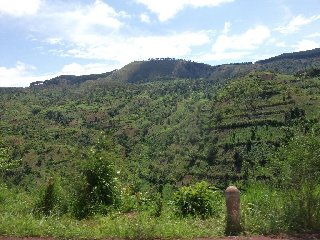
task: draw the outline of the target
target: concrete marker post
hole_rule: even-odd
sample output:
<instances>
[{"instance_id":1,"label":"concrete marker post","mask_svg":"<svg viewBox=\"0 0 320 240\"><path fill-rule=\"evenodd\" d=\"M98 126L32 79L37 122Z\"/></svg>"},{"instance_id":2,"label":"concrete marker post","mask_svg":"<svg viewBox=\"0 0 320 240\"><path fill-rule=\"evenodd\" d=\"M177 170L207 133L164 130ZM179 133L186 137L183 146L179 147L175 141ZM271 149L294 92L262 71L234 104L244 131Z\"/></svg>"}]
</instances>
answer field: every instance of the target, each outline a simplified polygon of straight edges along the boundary
<instances>
[{"instance_id":1,"label":"concrete marker post","mask_svg":"<svg viewBox=\"0 0 320 240\"><path fill-rule=\"evenodd\" d=\"M240 219L240 191L234 186L230 186L226 189L225 194L227 211L226 222L226 227L225 231L226 235L230 236L234 236L240 234L241 230Z\"/></svg>"}]
</instances>

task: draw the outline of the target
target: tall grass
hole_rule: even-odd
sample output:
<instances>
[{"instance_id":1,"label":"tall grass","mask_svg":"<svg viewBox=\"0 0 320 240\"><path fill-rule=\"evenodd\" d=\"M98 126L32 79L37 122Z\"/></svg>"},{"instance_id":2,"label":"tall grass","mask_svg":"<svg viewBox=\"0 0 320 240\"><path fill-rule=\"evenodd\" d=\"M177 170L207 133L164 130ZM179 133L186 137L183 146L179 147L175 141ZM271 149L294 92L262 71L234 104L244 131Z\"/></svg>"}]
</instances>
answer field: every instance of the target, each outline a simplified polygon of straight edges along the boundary
<instances>
[{"instance_id":1,"label":"tall grass","mask_svg":"<svg viewBox=\"0 0 320 240\"><path fill-rule=\"evenodd\" d=\"M4 185L0 185L0 235L25 237L32 236L52 237L63 238L74 238L78 239L83 238L129 238L133 239L160 238L181 238L208 237L219 236L223 234L224 228L224 217L203 219L190 217L188 218L181 218L176 215L173 210L173 206L165 203L160 217L155 217L153 211L148 210L126 213L113 212L107 216L96 215L82 220L77 220L69 213L62 215L54 215L40 217L34 214L32 210L37 200L33 195L13 189L7 189Z\"/></svg>"},{"instance_id":2,"label":"tall grass","mask_svg":"<svg viewBox=\"0 0 320 240\"><path fill-rule=\"evenodd\" d=\"M320 230L320 185L314 188L317 190L308 189L306 185L296 189L278 189L265 185L260 185L256 184L249 187L244 193L242 197L242 223L245 228L245 231L249 234L270 234L287 233L310 232L316 232Z\"/></svg>"},{"instance_id":3,"label":"tall grass","mask_svg":"<svg viewBox=\"0 0 320 240\"><path fill-rule=\"evenodd\" d=\"M268 186L261 184L255 184L247 188L242 195L241 199L242 203L242 224L245 230L249 234L276 234L282 232L287 232L288 228L287 223L285 217L285 207L284 209L286 203L285 194L282 193Z\"/></svg>"},{"instance_id":4,"label":"tall grass","mask_svg":"<svg viewBox=\"0 0 320 240\"><path fill-rule=\"evenodd\" d=\"M96 215L82 220L76 220L70 212L63 215L54 215L40 217L33 214L32 209L36 201L32 194L8 188L0 184L0 235L19 236L42 236L64 238L128 238L132 239L167 238L183 238L206 237L223 236L225 228L225 210L222 206L218 215L204 219L191 216L187 217L182 217L175 214L174 205L165 203L160 217L155 217L154 211L147 208L143 210L138 210L134 212L124 213L114 211L107 216ZM266 235L271 234L314 231L320 230L320 187L310 195L304 194L300 191L284 190L274 188L261 184L254 184L241 192L241 207L243 234L252 235L262 234Z\"/></svg>"}]
</instances>

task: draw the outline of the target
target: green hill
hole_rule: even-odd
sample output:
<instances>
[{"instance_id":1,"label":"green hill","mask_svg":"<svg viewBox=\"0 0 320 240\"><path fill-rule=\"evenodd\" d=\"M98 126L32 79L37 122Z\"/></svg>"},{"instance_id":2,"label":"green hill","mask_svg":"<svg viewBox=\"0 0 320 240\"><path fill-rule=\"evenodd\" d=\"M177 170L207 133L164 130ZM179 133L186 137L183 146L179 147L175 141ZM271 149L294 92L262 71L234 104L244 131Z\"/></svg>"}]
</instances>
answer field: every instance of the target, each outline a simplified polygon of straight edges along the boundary
<instances>
[{"instance_id":1,"label":"green hill","mask_svg":"<svg viewBox=\"0 0 320 240\"><path fill-rule=\"evenodd\" d=\"M65 86L77 84L78 85L87 81L92 80L97 80L101 78L104 78L113 73L111 72L105 72L107 73L97 74L83 75L79 76L71 75L62 75L49 80L32 82L30 85L30 87L40 87L38 86L47 87L57 85L61 86Z\"/></svg>"},{"instance_id":2,"label":"green hill","mask_svg":"<svg viewBox=\"0 0 320 240\"><path fill-rule=\"evenodd\" d=\"M132 63L119 70L103 75L79 76L61 76L53 80L35 84L28 88L0 88L0 224L3 234L22 236L40 236L102 238L106 237L149 238L167 237L171 238L209 236L223 233L225 218L223 190L232 183L241 189L241 204L246 234L276 234L289 232L319 230L319 191L320 167L318 158L320 142L320 69L315 56L304 60L305 70L301 70L300 60L295 57L290 59L277 59L264 63L227 64L214 67L182 60L166 59ZM197 215L196 207L208 215ZM297 70L294 74L282 73ZM177 216L177 208L183 212ZM193 212L198 218L190 218Z\"/></svg>"},{"instance_id":3,"label":"green hill","mask_svg":"<svg viewBox=\"0 0 320 240\"><path fill-rule=\"evenodd\" d=\"M115 164L121 171L128 184L136 184L138 189L160 182L177 185L200 179L207 179L223 188L231 181L245 181L255 165L263 165L267 160L267 154L285 143L298 132L308 131L318 123L319 115L319 75L315 68L293 75L259 70L276 68L282 72L300 70L302 61L305 67L317 67L318 49L302 53L287 54L257 63L228 64L215 67L183 60L169 59L155 59L131 63L119 70L100 75L72 76L62 76L25 89L1 89L0 127L2 143L8 150L12 159L22 159L19 167L5 172L4 177L17 185L36 184L49 176L56 174L71 178L78 173L77 166L85 160L85 152L98 141L101 131L119 148L120 160ZM267 149L258 154L259 148ZM291 64L290 71L284 67ZM286 63L281 65L279 61Z\"/></svg>"},{"instance_id":4,"label":"green hill","mask_svg":"<svg viewBox=\"0 0 320 240\"><path fill-rule=\"evenodd\" d=\"M166 184L185 184L193 180L206 179L222 187L226 186L231 181L245 181L254 165L263 165L267 160L267 154L288 141L291 137L300 132L309 131L313 125L317 126L319 115L319 78L302 77L264 72L252 72L242 77L223 83L208 79L166 80L143 83L110 83L102 85L71 85L68 89L57 86L53 88L5 89L1 90L1 137L4 146L8 148L12 159L22 159L20 166L7 172L3 176L9 181L22 185L31 185L56 174L69 178L77 174L77 166L86 159L84 154L90 146L95 145L102 131L116 144L121 156L115 164L128 184L132 184L139 188L144 188L150 184L157 184L161 181ZM260 153L260 148L267 149Z\"/></svg>"},{"instance_id":5,"label":"green hill","mask_svg":"<svg viewBox=\"0 0 320 240\"><path fill-rule=\"evenodd\" d=\"M254 64L250 62L229 64L213 66L206 64L183 60L182 59L164 58L149 59L148 61L137 61L130 63L118 70L101 74L95 74L79 76L69 75L63 75L49 80L33 82L29 85L33 87L40 86L67 85L80 84L90 80L96 82L93 84L106 84L107 82L130 83L138 83L153 81L157 81L179 79L196 79L201 78L213 80L222 80L242 76L252 71L271 71L279 73L292 74L312 68L320 68L320 49L291 53L287 53L264 60L258 61Z\"/></svg>"},{"instance_id":6,"label":"green hill","mask_svg":"<svg viewBox=\"0 0 320 240\"><path fill-rule=\"evenodd\" d=\"M153 81L166 80L170 80L180 78L205 78L209 76L213 68L210 65L199 63L183 60L179 60L167 58L163 59L153 59L146 61L138 61L131 63L116 71L107 78L119 82L126 82L131 83Z\"/></svg>"}]
</instances>

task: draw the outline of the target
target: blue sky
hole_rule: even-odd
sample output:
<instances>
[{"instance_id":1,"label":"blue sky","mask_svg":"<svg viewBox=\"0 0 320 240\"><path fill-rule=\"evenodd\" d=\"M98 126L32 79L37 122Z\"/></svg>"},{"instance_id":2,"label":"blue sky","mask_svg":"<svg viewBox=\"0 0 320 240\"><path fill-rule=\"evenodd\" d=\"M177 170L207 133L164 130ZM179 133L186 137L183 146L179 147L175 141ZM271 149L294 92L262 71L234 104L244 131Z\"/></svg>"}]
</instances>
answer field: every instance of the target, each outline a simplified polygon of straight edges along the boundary
<instances>
[{"instance_id":1,"label":"blue sky","mask_svg":"<svg viewBox=\"0 0 320 240\"><path fill-rule=\"evenodd\" d=\"M320 0L314 0L128 0L0 0L0 87L11 86L28 86L31 81L44 80L63 74L79 75L105 72L117 69L135 60L143 60L156 57L170 57L188 59L213 65L225 63L253 61L263 59L283 53L306 50L320 47Z\"/></svg>"}]
</instances>

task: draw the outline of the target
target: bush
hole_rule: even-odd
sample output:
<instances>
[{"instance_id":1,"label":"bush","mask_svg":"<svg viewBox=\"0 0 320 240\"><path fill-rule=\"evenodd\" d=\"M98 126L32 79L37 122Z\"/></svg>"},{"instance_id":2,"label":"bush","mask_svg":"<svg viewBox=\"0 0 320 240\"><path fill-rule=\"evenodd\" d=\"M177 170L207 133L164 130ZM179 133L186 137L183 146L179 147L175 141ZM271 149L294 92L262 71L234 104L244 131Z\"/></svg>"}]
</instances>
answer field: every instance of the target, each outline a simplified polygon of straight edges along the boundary
<instances>
[{"instance_id":1,"label":"bush","mask_svg":"<svg viewBox=\"0 0 320 240\"><path fill-rule=\"evenodd\" d=\"M278 153L271 162L272 171L274 175L278 187L282 189L286 194L287 197L285 207L286 220L289 225L289 228L296 231L319 230L320 226L320 189L320 163L319 159L320 153L320 141L318 137L310 135L312 136L300 136L293 139L288 145L281 148Z\"/></svg>"},{"instance_id":2,"label":"bush","mask_svg":"<svg viewBox=\"0 0 320 240\"><path fill-rule=\"evenodd\" d=\"M311 189L306 185L296 190L293 189L287 192L286 199L286 203L284 206L285 219L286 219L288 225L288 229L292 231L302 232L309 231L319 231L320 227L320 199L319 184L317 189Z\"/></svg>"},{"instance_id":3,"label":"bush","mask_svg":"<svg viewBox=\"0 0 320 240\"><path fill-rule=\"evenodd\" d=\"M220 210L222 201L222 197L215 188L210 186L207 182L203 181L191 186L186 187L181 187L175 195L174 199L174 203L177 209L178 214L184 217L188 215L197 216L204 218L217 214Z\"/></svg>"},{"instance_id":4,"label":"bush","mask_svg":"<svg viewBox=\"0 0 320 240\"><path fill-rule=\"evenodd\" d=\"M33 212L37 215L42 215L49 216L53 214L55 214L59 215L64 213L67 212L68 208L66 199L66 196L61 196L63 195L62 190L59 185L54 178L50 178L47 184L44 189L41 190L39 199L36 201L35 206Z\"/></svg>"},{"instance_id":5,"label":"bush","mask_svg":"<svg viewBox=\"0 0 320 240\"><path fill-rule=\"evenodd\" d=\"M77 218L84 218L94 213L107 214L113 206L117 205L118 203L120 193L114 167L111 161L112 154L108 154L107 150L102 147L103 143L99 143L98 145L92 148L89 152L87 161L81 170L81 179L76 188L76 196L74 213Z\"/></svg>"}]
</instances>

